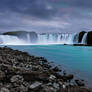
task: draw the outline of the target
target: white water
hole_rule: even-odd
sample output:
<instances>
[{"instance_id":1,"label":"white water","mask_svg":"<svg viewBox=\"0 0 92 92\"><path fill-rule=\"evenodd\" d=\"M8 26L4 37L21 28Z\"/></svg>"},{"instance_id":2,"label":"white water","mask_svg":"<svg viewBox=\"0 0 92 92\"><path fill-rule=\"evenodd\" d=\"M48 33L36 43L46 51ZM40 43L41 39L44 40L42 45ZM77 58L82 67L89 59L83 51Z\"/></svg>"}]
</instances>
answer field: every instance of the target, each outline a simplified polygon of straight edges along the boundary
<instances>
[{"instance_id":1,"label":"white water","mask_svg":"<svg viewBox=\"0 0 92 92\"><path fill-rule=\"evenodd\" d=\"M38 34L38 39L37 43L40 44L73 44L73 35L71 34L46 34L40 35L42 34Z\"/></svg>"},{"instance_id":2,"label":"white water","mask_svg":"<svg viewBox=\"0 0 92 92\"><path fill-rule=\"evenodd\" d=\"M44 45L49 44L72 44L77 43L78 45L78 34L58 34L60 33L56 34L50 34L46 33L48 34L37 34L38 37L36 38L37 37L33 38L29 36L31 35L27 34L25 34L26 36L27 37L22 39L21 37L21 39L16 36L2 35L0 35L0 44L5 45L42 45L46 44ZM81 43L84 44L86 44L86 38L87 34L85 32L85 35L84 35ZM31 41L32 39L35 39L38 40L33 43ZM75 38L75 42L74 40Z\"/></svg>"},{"instance_id":3,"label":"white water","mask_svg":"<svg viewBox=\"0 0 92 92\"><path fill-rule=\"evenodd\" d=\"M30 36L28 32L27 37L27 43L31 44L30 43Z\"/></svg>"},{"instance_id":4,"label":"white water","mask_svg":"<svg viewBox=\"0 0 92 92\"><path fill-rule=\"evenodd\" d=\"M62 36L61 34L62 38L60 42L63 44L73 44L73 34L62 34Z\"/></svg>"},{"instance_id":5,"label":"white water","mask_svg":"<svg viewBox=\"0 0 92 92\"><path fill-rule=\"evenodd\" d=\"M81 44L88 44L86 42L87 34L88 33L85 33L82 40Z\"/></svg>"},{"instance_id":6,"label":"white water","mask_svg":"<svg viewBox=\"0 0 92 92\"><path fill-rule=\"evenodd\" d=\"M78 44L79 33L74 33L73 38L73 44Z\"/></svg>"},{"instance_id":7,"label":"white water","mask_svg":"<svg viewBox=\"0 0 92 92\"><path fill-rule=\"evenodd\" d=\"M0 44L3 45L21 45L26 44L26 42L22 40L21 41L18 37L14 36L4 35L0 35Z\"/></svg>"}]
</instances>

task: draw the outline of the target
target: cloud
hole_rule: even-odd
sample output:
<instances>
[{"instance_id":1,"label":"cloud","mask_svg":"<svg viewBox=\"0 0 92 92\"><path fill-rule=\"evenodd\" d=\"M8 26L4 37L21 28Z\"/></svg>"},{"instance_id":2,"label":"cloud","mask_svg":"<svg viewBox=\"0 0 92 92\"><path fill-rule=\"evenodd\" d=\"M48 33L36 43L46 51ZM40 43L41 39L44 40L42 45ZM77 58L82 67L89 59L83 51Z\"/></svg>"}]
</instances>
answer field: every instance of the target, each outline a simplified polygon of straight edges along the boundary
<instances>
[{"instance_id":1,"label":"cloud","mask_svg":"<svg viewBox=\"0 0 92 92\"><path fill-rule=\"evenodd\" d=\"M23 29L24 30L30 30L43 31L47 32L47 30L50 31L57 32L58 30L64 32L77 32L81 30L83 28L87 28L91 29L91 25L92 25L91 21L92 17L92 1L90 0L0 0L0 31L17 30Z\"/></svg>"}]
</instances>

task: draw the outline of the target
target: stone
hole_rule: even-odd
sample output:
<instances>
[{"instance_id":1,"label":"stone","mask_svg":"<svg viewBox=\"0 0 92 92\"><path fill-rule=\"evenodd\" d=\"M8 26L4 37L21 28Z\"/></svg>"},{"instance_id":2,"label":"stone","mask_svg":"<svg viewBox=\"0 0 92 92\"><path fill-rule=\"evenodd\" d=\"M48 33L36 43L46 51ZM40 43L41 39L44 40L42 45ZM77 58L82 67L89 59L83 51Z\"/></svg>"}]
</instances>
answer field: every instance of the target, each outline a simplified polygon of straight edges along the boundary
<instances>
[{"instance_id":1,"label":"stone","mask_svg":"<svg viewBox=\"0 0 92 92\"><path fill-rule=\"evenodd\" d=\"M39 82L34 82L33 84L29 86L30 89L34 89L38 88L43 84Z\"/></svg>"},{"instance_id":2,"label":"stone","mask_svg":"<svg viewBox=\"0 0 92 92\"><path fill-rule=\"evenodd\" d=\"M53 75L50 75L49 79L52 80L56 79L57 78Z\"/></svg>"},{"instance_id":3,"label":"stone","mask_svg":"<svg viewBox=\"0 0 92 92\"><path fill-rule=\"evenodd\" d=\"M8 89L3 87L4 88L1 88L0 92L10 92Z\"/></svg>"},{"instance_id":4,"label":"stone","mask_svg":"<svg viewBox=\"0 0 92 92\"><path fill-rule=\"evenodd\" d=\"M79 86L85 86L84 82L83 81L79 79L80 80L75 80L76 84Z\"/></svg>"},{"instance_id":5,"label":"stone","mask_svg":"<svg viewBox=\"0 0 92 92\"><path fill-rule=\"evenodd\" d=\"M9 80L13 83L15 82L16 83L22 83L24 79L23 78L23 77L19 75L16 75L14 76Z\"/></svg>"},{"instance_id":6,"label":"stone","mask_svg":"<svg viewBox=\"0 0 92 92\"><path fill-rule=\"evenodd\" d=\"M59 89L59 84L57 83L53 83L53 87L56 89Z\"/></svg>"},{"instance_id":7,"label":"stone","mask_svg":"<svg viewBox=\"0 0 92 92\"><path fill-rule=\"evenodd\" d=\"M65 90L66 87L67 86L63 84L62 86Z\"/></svg>"},{"instance_id":8,"label":"stone","mask_svg":"<svg viewBox=\"0 0 92 92\"><path fill-rule=\"evenodd\" d=\"M72 74L70 74L66 76L67 80L70 82L74 77L74 75Z\"/></svg>"},{"instance_id":9,"label":"stone","mask_svg":"<svg viewBox=\"0 0 92 92\"><path fill-rule=\"evenodd\" d=\"M52 69L52 70L56 72L61 72L61 71L57 66Z\"/></svg>"}]
</instances>

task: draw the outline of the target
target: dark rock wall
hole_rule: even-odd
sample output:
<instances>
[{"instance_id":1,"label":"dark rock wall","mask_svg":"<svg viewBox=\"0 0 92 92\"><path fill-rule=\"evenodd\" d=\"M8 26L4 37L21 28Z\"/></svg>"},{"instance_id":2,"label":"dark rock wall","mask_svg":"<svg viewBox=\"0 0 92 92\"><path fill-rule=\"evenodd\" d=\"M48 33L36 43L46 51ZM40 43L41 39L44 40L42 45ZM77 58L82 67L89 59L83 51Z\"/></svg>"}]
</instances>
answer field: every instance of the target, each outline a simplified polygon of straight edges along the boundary
<instances>
[{"instance_id":1,"label":"dark rock wall","mask_svg":"<svg viewBox=\"0 0 92 92\"><path fill-rule=\"evenodd\" d=\"M83 37L86 32L84 31L83 31L79 33L78 43L81 43Z\"/></svg>"},{"instance_id":2,"label":"dark rock wall","mask_svg":"<svg viewBox=\"0 0 92 92\"><path fill-rule=\"evenodd\" d=\"M92 31L90 31L89 33L88 31L87 38L87 43L88 45L92 45Z\"/></svg>"}]
</instances>

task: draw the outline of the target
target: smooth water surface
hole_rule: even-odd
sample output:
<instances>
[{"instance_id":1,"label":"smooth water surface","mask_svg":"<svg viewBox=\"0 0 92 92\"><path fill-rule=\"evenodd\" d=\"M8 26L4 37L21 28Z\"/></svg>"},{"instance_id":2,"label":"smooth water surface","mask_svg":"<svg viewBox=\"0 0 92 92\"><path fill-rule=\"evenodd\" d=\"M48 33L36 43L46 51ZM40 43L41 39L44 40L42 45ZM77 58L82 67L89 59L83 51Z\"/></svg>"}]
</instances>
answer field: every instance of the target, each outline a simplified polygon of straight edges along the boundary
<instances>
[{"instance_id":1,"label":"smooth water surface","mask_svg":"<svg viewBox=\"0 0 92 92\"><path fill-rule=\"evenodd\" d=\"M14 49L16 49L29 52L30 54L38 56L42 56L46 57L49 61L53 61L57 64L59 64L64 67L68 69L67 70L74 72L74 73L79 75L81 77L85 79L90 83L92 84L92 47L82 47L78 46L78 47L66 45L33 45L29 46L8 46L11 47Z\"/></svg>"}]
</instances>

